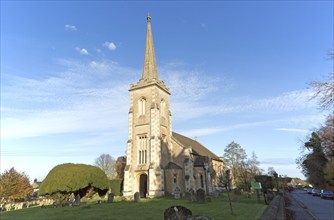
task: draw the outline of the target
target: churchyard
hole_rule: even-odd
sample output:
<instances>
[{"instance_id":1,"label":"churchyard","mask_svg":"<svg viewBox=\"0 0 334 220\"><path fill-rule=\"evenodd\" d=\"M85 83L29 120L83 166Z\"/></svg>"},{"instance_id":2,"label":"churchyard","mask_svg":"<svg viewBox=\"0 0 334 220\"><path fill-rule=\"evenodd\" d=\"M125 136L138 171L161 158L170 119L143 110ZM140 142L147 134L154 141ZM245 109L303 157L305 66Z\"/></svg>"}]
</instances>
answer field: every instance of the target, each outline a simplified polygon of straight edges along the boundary
<instances>
[{"instance_id":1,"label":"churchyard","mask_svg":"<svg viewBox=\"0 0 334 220\"><path fill-rule=\"evenodd\" d=\"M227 219L231 220L236 219L259 219L259 218L267 206L265 205L263 200L258 202L255 193L249 198L245 195L235 195L231 192L230 197L232 202L233 214L231 212L228 197L225 192L218 197L208 197L204 203L190 202L186 197L178 199L171 197L164 197L152 199L141 199L137 202L131 201L124 201L121 197L117 197L110 203L108 203L106 198L101 201L101 197L96 197L85 203L81 202L80 206L75 206L71 207L67 206L63 207L59 206L55 208L51 205L44 208L38 206L4 212L0 212L0 220L21 219L79 219L101 219L124 220L142 220L155 220L164 219L164 214L165 210L172 206L182 206L191 210L193 215L204 215L216 220L223 219Z\"/></svg>"}]
</instances>

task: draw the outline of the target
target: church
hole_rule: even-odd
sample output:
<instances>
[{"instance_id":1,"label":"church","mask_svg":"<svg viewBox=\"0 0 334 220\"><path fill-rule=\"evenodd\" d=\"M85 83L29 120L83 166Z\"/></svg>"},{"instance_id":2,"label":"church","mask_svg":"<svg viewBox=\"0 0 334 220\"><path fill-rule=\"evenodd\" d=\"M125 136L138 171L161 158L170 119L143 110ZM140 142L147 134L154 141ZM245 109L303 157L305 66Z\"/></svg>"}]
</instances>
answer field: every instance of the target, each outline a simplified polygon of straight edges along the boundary
<instances>
[{"instance_id":1,"label":"church","mask_svg":"<svg viewBox=\"0 0 334 220\"><path fill-rule=\"evenodd\" d=\"M140 80L135 84L130 84L130 107L128 115L128 127L127 158L124 177L124 186L123 195L128 198L133 198L134 193L139 192L141 198L151 197L149 198L167 195L173 195L176 189L183 195L188 191L202 189L208 194L212 193L218 186L218 176L223 168L223 160L213 153L197 141L172 131L172 115L170 109L170 98L171 92L162 80L159 80L154 49L151 26L151 18L148 14L147 23L146 43L142 76Z\"/></svg>"}]
</instances>

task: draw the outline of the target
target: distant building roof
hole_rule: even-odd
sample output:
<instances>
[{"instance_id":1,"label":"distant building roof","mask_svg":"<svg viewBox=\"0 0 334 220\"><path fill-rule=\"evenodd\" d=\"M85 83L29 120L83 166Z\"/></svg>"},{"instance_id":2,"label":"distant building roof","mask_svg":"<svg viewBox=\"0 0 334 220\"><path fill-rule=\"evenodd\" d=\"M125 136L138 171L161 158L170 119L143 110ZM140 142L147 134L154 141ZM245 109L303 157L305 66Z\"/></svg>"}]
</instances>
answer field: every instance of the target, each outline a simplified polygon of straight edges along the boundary
<instances>
[{"instance_id":1,"label":"distant building roof","mask_svg":"<svg viewBox=\"0 0 334 220\"><path fill-rule=\"evenodd\" d=\"M172 132L172 137L181 144L184 146L182 147L188 147L192 148L192 152L200 156L208 156L215 160L222 161L218 156L213 153L201 144L195 140L194 140L182 135L175 132Z\"/></svg>"},{"instance_id":2,"label":"distant building roof","mask_svg":"<svg viewBox=\"0 0 334 220\"><path fill-rule=\"evenodd\" d=\"M42 182L34 181L36 182L32 183L33 190L34 189L38 189L40 186Z\"/></svg>"}]
</instances>

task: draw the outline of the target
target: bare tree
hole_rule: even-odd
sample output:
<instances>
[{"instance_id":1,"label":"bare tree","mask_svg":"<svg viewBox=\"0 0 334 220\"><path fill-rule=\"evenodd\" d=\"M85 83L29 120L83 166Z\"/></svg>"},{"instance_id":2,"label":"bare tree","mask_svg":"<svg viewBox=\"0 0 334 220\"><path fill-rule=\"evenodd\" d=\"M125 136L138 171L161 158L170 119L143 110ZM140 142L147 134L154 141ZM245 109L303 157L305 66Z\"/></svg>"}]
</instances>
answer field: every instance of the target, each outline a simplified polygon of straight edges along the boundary
<instances>
[{"instance_id":1,"label":"bare tree","mask_svg":"<svg viewBox=\"0 0 334 220\"><path fill-rule=\"evenodd\" d=\"M96 158L95 161L94 165L98 167L104 171L108 178L108 179L112 179L116 176L115 165L116 162L114 158L108 154L103 154Z\"/></svg>"},{"instance_id":2,"label":"bare tree","mask_svg":"<svg viewBox=\"0 0 334 220\"><path fill-rule=\"evenodd\" d=\"M332 73L329 73L324 81L312 81L308 83L314 91L314 93L311 99L317 99L320 109L325 110L331 110L333 113L334 105L334 72L330 72ZM334 53L330 53L329 56L330 56L330 60L334 61Z\"/></svg>"}]
</instances>

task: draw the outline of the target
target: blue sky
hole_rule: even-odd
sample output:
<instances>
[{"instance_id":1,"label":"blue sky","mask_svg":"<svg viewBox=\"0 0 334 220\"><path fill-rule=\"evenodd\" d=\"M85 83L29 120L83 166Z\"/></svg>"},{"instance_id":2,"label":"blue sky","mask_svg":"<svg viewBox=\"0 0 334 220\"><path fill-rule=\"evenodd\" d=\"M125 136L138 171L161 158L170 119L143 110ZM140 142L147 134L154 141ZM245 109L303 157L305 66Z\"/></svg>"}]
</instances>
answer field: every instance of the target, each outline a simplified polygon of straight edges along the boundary
<instances>
[{"instance_id":1,"label":"blue sky","mask_svg":"<svg viewBox=\"0 0 334 220\"><path fill-rule=\"evenodd\" d=\"M152 18L152 29L159 76L171 90L171 108L173 119L173 130L196 139L218 155L223 155L224 149L232 140L239 143L246 151L249 156L255 152L265 172L272 165L279 174L303 178L295 163L302 142L312 130L320 126L328 113L319 111L315 102L308 100L312 94L306 83L312 80L322 80L324 76L333 70L333 65L327 56L333 45L333 1L170 1L159 2L127 1L123 2L105 1L55 1L51 2L33 1L1 1L1 172L14 166L17 170L26 172L32 178L43 179L54 166L67 162L92 164L99 155L106 153L116 158L125 154L127 138L127 116L129 108L129 85L138 81L141 76L144 57L146 30L146 16L149 11Z\"/></svg>"}]
</instances>

